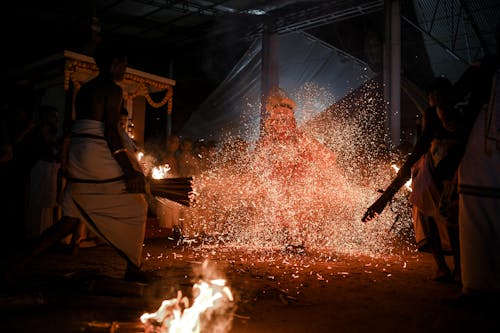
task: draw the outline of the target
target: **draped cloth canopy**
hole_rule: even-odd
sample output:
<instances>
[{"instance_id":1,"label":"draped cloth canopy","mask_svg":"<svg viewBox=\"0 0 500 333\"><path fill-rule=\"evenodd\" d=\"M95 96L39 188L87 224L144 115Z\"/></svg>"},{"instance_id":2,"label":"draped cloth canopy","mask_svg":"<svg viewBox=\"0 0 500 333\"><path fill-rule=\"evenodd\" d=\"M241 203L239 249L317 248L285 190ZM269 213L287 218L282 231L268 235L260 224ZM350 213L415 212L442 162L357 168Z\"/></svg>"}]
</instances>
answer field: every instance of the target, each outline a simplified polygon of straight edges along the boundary
<instances>
[{"instance_id":1,"label":"draped cloth canopy","mask_svg":"<svg viewBox=\"0 0 500 333\"><path fill-rule=\"evenodd\" d=\"M329 107L334 101L343 97L375 75L365 63L303 32L296 32L278 36L279 86L289 93L293 99L297 101L295 112L296 119L303 120ZM223 81L203 103L192 113L191 117L180 132L180 135L196 138L212 139L218 141L222 140L228 135L237 136L249 141L255 140L259 137L260 111L261 57L262 43L260 39L256 39ZM308 114L304 114L303 99L296 96L307 86L322 90L331 97L328 103L317 103L315 110L308 110Z\"/></svg>"}]
</instances>

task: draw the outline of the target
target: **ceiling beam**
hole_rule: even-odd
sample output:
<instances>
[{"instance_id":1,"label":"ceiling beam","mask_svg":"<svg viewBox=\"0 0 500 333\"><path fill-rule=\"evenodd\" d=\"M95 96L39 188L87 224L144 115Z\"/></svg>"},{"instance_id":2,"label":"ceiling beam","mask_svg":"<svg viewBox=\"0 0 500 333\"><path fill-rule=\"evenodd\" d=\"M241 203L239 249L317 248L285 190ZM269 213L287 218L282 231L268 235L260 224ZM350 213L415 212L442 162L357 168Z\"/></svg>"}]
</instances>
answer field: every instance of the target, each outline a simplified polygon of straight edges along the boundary
<instances>
[{"instance_id":1,"label":"ceiling beam","mask_svg":"<svg viewBox=\"0 0 500 333\"><path fill-rule=\"evenodd\" d=\"M462 7L466 13L468 17L468 19L474 32L480 43L484 54L488 54L489 52L489 48L482 35L480 31L474 16L470 9L468 5L464 0L460 0L460 3Z\"/></svg>"},{"instance_id":2,"label":"ceiling beam","mask_svg":"<svg viewBox=\"0 0 500 333\"><path fill-rule=\"evenodd\" d=\"M442 48L455 59L460 61L468 65L468 61L462 57L452 50L437 38L427 31L421 27L416 23L412 22L411 20L406 17L402 15L401 18L410 25L424 34Z\"/></svg>"},{"instance_id":3,"label":"ceiling beam","mask_svg":"<svg viewBox=\"0 0 500 333\"><path fill-rule=\"evenodd\" d=\"M345 6L341 6L336 2L332 2L326 5L315 6L308 9L292 13L276 18L272 19L276 32L281 34L290 32L310 29L329 24L376 12L383 10L383 0L368 1L359 1L355 5L352 1ZM247 35L247 39L253 39L263 33L264 25L262 23Z\"/></svg>"}]
</instances>

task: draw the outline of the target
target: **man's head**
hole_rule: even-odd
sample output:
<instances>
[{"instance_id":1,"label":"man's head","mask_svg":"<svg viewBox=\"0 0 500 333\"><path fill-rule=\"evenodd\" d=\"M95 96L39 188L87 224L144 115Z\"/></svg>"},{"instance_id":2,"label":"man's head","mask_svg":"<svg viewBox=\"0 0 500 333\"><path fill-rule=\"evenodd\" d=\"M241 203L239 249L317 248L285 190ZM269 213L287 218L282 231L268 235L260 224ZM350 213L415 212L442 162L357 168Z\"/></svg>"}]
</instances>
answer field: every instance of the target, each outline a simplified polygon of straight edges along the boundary
<instances>
[{"instance_id":1,"label":"man's head","mask_svg":"<svg viewBox=\"0 0 500 333\"><path fill-rule=\"evenodd\" d=\"M264 121L264 126L265 134L273 137L277 139L286 139L294 135L297 128L296 121L294 115L294 111L296 104L281 88L276 87L271 90L266 103L267 115L266 119Z\"/></svg>"},{"instance_id":2,"label":"man's head","mask_svg":"<svg viewBox=\"0 0 500 333\"><path fill-rule=\"evenodd\" d=\"M120 113L120 119L119 121L121 126L125 129L127 128L128 120L128 112L126 108L124 107L122 107Z\"/></svg>"},{"instance_id":3,"label":"man's head","mask_svg":"<svg viewBox=\"0 0 500 333\"><path fill-rule=\"evenodd\" d=\"M180 139L178 135L172 134L168 136L166 142L166 148L168 152L175 152L179 149L180 145Z\"/></svg>"},{"instance_id":4,"label":"man's head","mask_svg":"<svg viewBox=\"0 0 500 333\"><path fill-rule=\"evenodd\" d=\"M429 106L440 106L445 107L451 102L450 97L451 99L452 84L450 80L444 77L436 77L429 85L427 88L427 93L429 101Z\"/></svg>"},{"instance_id":5,"label":"man's head","mask_svg":"<svg viewBox=\"0 0 500 333\"><path fill-rule=\"evenodd\" d=\"M95 49L94 59L99 70L99 74L107 74L111 76L116 82L122 81L124 76L127 65L127 57L125 53L122 48L116 45L110 43L102 42Z\"/></svg>"},{"instance_id":6,"label":"man's head","mask_svg":"<svg viewBox=\"0 0 500 333\"><path fill-rule=\"evenodd\" d=\"M280 112L278 109L281 107L289 110L293 112L297 104L287 95L285 91L284 91L278 87L273 87L270 91L266 101L266 109L270 115L271 114L276 111L276 112Z\"/></svg>"}]
</instances>

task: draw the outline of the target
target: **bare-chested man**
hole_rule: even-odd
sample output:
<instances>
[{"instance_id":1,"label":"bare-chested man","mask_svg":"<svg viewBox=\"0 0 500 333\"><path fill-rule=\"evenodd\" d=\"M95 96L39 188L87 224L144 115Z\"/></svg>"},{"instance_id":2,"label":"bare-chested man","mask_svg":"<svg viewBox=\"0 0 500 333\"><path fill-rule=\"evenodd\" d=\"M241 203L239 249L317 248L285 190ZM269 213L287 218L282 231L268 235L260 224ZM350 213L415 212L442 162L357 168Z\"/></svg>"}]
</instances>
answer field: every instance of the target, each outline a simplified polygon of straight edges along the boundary
<instances>
[{"instance_id":1,"label":"bare-chested man","mask_svg":"<svg viewBox=\"0 0 500 333\"><path fill-rule=\"evenodd\" d=\"M99 70L99 75L83 85L77 94L75 101L76 119L72 127L71 140L63 168L68 182L64 192L62 207L63 215L62 219L43 234L28 258L20 263L26 262L69 234L74 232L82 220L90 230L111 245L127 261L125 280L143 281L146 277L141 269L142 251L147 215L147 203L144 197L145 187L145 178L128 142L124 137L120 122L120 113L122 106L122 88L116 83L123 80L127 64L127 57L116 48L102 43L97 49L94 57Z\"/></svg>"}]
</instances>

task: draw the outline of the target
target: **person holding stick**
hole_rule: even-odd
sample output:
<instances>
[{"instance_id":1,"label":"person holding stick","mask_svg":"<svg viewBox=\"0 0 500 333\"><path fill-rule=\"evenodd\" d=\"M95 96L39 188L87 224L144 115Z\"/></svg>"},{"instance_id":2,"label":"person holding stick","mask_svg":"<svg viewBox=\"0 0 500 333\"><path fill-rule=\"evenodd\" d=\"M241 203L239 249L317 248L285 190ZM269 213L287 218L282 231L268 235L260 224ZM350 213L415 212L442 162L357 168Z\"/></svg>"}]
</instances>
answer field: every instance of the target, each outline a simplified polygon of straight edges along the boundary
<instances>
[{"instance_id":1,"label":"person holding stick","mask_svg":"<svg viewBox=\"0 0 500 333\"><path fill-rule=\"evenodd\" d=\"M413 218L415 234L417 245L422 252L430 250L436 263L437 269L432 280L443 282L460 282L460 264L458 226L458 211L443 216L439 206L443 194L449 196L449 189L456 188L453 184L457 181L455 176L465 145L466 137L460 129L460 116L453 106L453 87L450 81L443 77L437 77L430 85L427 90L429 105L423 115L423 131L412 151L394 179L378 199L367 210L362 219L364 223L372 220L381 213L392 198L406 181L412 177L412 192L409 199L413 205ZM444 256L446 248L450 248L454 259L454 269L453 274L447 264ZM459 210L456 204L454 210Z\"/></svg>"},{"instance_id":2,"label":"person holding stick","mask_svg":"<svg viewBox=\"0 0 500 333\"><path fill-rule=\"evenodd\" d=\"M103 42L97 47L94 58L100 74L82 86L75 97L76 119L72 127L71 140L63 169L67 182L62 201L62 209L63 217L55 224L43 233L30 253L9 272L11 277L30 261L54 244L75 231L81 220L93 232L115 249L126 260L125 280L145 282L151 277L141 270L142 252L148 208L144 194L146 181L141 168L128 143L121 134L120 115L123 96L122 89L117 83L123 80L127 64L126 55L116 46Z\"/></svg>"}]
</instances>

